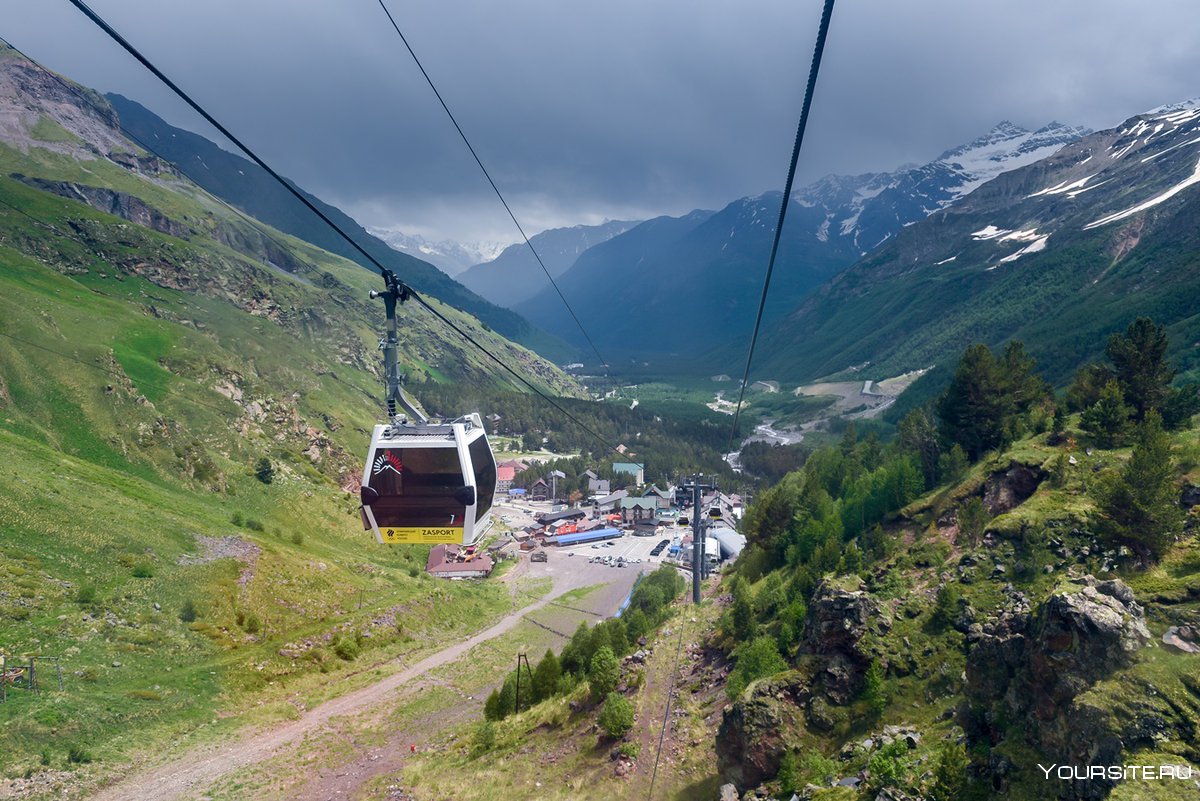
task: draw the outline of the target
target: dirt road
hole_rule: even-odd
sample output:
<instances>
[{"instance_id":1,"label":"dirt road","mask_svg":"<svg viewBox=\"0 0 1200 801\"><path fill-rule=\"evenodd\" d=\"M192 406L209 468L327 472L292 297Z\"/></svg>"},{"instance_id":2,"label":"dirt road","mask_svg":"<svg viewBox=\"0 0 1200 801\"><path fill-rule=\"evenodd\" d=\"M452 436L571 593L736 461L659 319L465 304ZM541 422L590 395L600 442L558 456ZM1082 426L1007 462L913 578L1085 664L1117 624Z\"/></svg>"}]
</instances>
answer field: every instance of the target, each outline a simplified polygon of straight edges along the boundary
<instances>
[{"instance_id":1,"label":"dirt road","mask_svg":"<svg viewBox=\"0 0 1200 801\"><path fill-rule=\"evenodd\" d=\"M374 684L322 704L302 714L300 718L268 730L249 734L222 745L204 747L147 772L127 778L103 790L93 797L99 801L124 801L134 798L144 801L170 801L198 793L218 779L245 766L267 759L286 746L298 742L307 734L327 724L332 718L349 715L369 708L429 671L455 661L477 645L505 633L517 625L524 616L552 603L549 596L506 616L493 626L471 637L437 652L405 669Z\"/></svg>"},{"instance_id":2,"label":"dirt road","mask_svg":"<svg viewBox=\"0 0 1200 801\"><path fill-rule=\"evenodd\" d=\"M637 571L618 571L587 563L587 559L569 560L557 553L549 563L535 566L524 562L511 572L511 578L543 575L552 579L554 588L544 596L513 612L485 630L445 648L376 683L324 703L303 713L300 718L268 729L243 734L226 743L200 747L162 765L129 776L91 796L98 801L125 801L134 797L142 801L171 801L202 796L205 789L236 771L264 761L328 726L336 718L361 714L389 700L432 671L457 661L472 649L515 628L529 614L557 604L554 599L569 590L599 583L606 585L589 598L588 606L597 609L596 618L613 613L632 585ZM346 790L358 785L368 776L343 776ZM516 580L510 583L516 601L530 600L532 596L516 592ZM445 710L451 719L463 710Z\"/></svg>"}]
</instances>

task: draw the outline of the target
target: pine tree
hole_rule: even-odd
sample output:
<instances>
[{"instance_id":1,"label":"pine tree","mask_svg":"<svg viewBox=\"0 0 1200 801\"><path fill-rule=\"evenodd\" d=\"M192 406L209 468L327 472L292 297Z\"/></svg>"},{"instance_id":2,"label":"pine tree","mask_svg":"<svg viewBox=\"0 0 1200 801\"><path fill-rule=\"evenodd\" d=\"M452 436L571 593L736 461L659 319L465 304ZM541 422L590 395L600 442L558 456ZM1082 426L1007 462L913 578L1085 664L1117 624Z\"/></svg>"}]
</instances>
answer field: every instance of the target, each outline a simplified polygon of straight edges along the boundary
<instances>
[{"instance_id":1,"label":"pine tree","mask_svg":"<svg viewBox=\"0 0 1200 801\"><path fill-rule=\"evenodd\" d=\"M939 752L934 771L932 785L927 794L928 801L960 801L965 798L968 784L968 770L969 764L965 747L956 741L945 744Z\"/></svg>"},{"instance_id":2,"label":"pine tree","mask_svg":"<svg viewBox=\"0 0 1200 801\"><path fill-rule=\"evenodd\" d=\"M1162 429L1161 419L1156 411L1150 411L1138 430L1136 443L1129 460L1119 472L1107 475L1099 486L1097 503L1101 514L1103 527L1110 539L1129 546L1145 565L1159 559L1182 530L1185 517L1178 503L1177 471L1171 452L1170 438Z\"/></svg>"},{"instance_id":3,"label":"pine tree","mask_svg":"<svg viewBox=\"0 0 1200 801\"><path fill-rule=\"evenodd\" d=\"M920 463L925 480L925 489L932 489L938 483L940 449L937 426L928 408L919 408L911 411L899 422L897 437L901 451L914 455Z\"/></svg>"},{"instance_id":4,"label":"pine tree","mask_svg":"<svg viewBox=\"0 0 1200 801\"><path fill-rule=\"evenodd\" d=\"M949 387L938 403L938 413L944 438L951 443L959 443L973 462L985 453L1006 443L1007 430L1006 421L1012 403L1003 395L1000 368L989 348L981 343L968 348L959 362Z\"/></svg>"},{"instance_id":5,"label":"pine tree","mask_svg":"<svg viewBox=\"0 0 1200 801\"><path fill-rule=\"evenodd\" d=\"M883 671L877 660L872 660L864 678L864 685L862 696L867 705L869 711L876 717L880 716L886 708L888 701L885 685Z\"/></svg>"},{"instance_id":6,"label":"pine tree","mask_svg":"<svg viewBox=\"0 0 1200 801\"><path fill-rule=\"evenodd\" d=\"M1080 421L1080 428L1092 436L1099 447L1109 449L1121 446L1125 439L1133 409L1124 402L1124 394L1116 379L1108 382L1102 390L1097 402L1083 412Z\"/></svg>"},{"instance_id":7,"label":"pine tree","mask_svg":"<svg viewBox=\"0 0 1200 801\"><path fill-rule=\"evenodd\" d=\"M598 650L592 658L589 669L588 678L593 702L597 703L608 696L616 687L620 677L620 664L610 647L604 646Z\"/></svg>"},{"instance_id":8,"label":"pine tree","mask_svg":"<svg viewBox=\"0 0 1200 801\"><path fill-rule=\"evenodd\" d=\"M1133 407L1135 419L1141 422L1151 410L1161 410L1168 398L1175 370L1167 365L1165 359L1168 346L1168 338L1163 328L1154 324L1149 318L1141 317L1132 322L1124 335L1115 334L1110 337L1105 352L1114 365L1114 374L1124 394L1126 403Z\"/></svg>"},{"instance_id":9,"label":"pine tree","mask_svg":"<svg viewBox=\"0 0 1200 801\"><path fill-rule=\"evenodd\" d=\"M547 650L543 658L539 662L533 673L532 686L532 696L535 703L548 699L554 695L562 672L558 659L551 650Z\"/></svg>"}]
</instances>

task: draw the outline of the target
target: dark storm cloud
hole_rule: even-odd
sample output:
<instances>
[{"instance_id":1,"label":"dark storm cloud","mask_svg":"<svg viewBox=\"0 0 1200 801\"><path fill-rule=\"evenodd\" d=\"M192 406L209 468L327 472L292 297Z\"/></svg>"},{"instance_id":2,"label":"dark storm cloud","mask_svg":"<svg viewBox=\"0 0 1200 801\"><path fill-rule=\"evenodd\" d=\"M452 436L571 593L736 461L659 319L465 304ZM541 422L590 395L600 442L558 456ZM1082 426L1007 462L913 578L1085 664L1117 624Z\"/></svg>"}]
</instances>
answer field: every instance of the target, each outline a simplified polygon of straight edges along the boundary
<instances>
[{"instance_id":1,"label":"dark storm cloud","mask_svg":"<svg viewBox=\"0 0 1200 801\"><path fill-rule=\"evenodd\" d=\"M613 0L605 3L467 1L388 3L390 8L527 229L718 207L739 196L781 188L821 4L781 0L741 3ZM346 208L363 222L463 240L516 238L510 223L374 0L94 0L91 5L272 164L321 196ZM1200 15L1190 0L1151 3L1035 0L841 0L834 17L800 169L800 182L826 174L888 169L907 161L925 161L1007 119L1029 127L1055 120L1101 128L1159 104L1199 95L1200 58L1192 42ZM176 124L206 133L205 127L64 0L0 0L4 37L54 68L85 84L138 99Z\"/></svg>"}]
</instances>

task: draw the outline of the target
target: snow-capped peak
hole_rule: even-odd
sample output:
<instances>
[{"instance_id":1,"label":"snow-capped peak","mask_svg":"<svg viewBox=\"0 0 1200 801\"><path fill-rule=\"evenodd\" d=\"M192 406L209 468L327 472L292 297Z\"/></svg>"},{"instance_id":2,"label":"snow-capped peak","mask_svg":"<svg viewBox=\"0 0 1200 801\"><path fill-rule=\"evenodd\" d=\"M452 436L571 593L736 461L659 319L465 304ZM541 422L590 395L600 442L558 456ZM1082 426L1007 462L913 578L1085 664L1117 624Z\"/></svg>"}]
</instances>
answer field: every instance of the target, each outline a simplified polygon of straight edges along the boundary
<instances>
[{"instance_id":1,"label":"snow-capped peak","mask_svg":"<svg viewBox=\"0 0 1200 801\"><path fill-rule=\"evenodd\" d=\"M510 243L486 242L461 243L448 240L432 242L419 235L411 235L394 228L368 228L369 233L377 237L394 249L429 262L451 276L455 276L474 264L495 259Z\"/></svg>"},{"instance_id":2,"label":"snow-capped peak","mask_svg":"<svg viewBox=\"0 0 1200 801\"><path fill-rule=\"evenodd\" d=\"M1089 133L1088 129L1068 126L1055 120L1033 132L1009 121L1001 121L985 134L972 141L944 152L935 160L922 165L905 165L890 173L871 173L854 176L828 175L808 186L795 191L791 199L801 207L823 213L825 223L813 219L817 238L847 237L849 244L861 253L869 250L896 233L901 227L916 222L954 202L999 174L1035 162L1052 154L1065 145Z\"/></svg>"}]
</instances>

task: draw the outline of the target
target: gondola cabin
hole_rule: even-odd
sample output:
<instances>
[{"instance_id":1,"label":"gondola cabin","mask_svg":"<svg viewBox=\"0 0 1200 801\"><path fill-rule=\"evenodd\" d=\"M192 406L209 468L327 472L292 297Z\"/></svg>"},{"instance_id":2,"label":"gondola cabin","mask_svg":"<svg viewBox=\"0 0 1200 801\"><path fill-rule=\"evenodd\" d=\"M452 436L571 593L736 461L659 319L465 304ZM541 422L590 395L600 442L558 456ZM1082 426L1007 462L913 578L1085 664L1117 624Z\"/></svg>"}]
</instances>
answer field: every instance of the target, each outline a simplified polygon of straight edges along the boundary
<instances>
[{"instance_id":1,"label":"gondola cabin","mask_svg":"<svg viewBox=\"0 0 1200 801\"><path fill-rule=\"evenodd\" d=\"M391 544L475 544L489 525L497 478L496 464L478 414L471 414L451 424L375 425L362 481L361 495L364 527L374 532L379 542Z\"/></svg>"}]
</instances>

